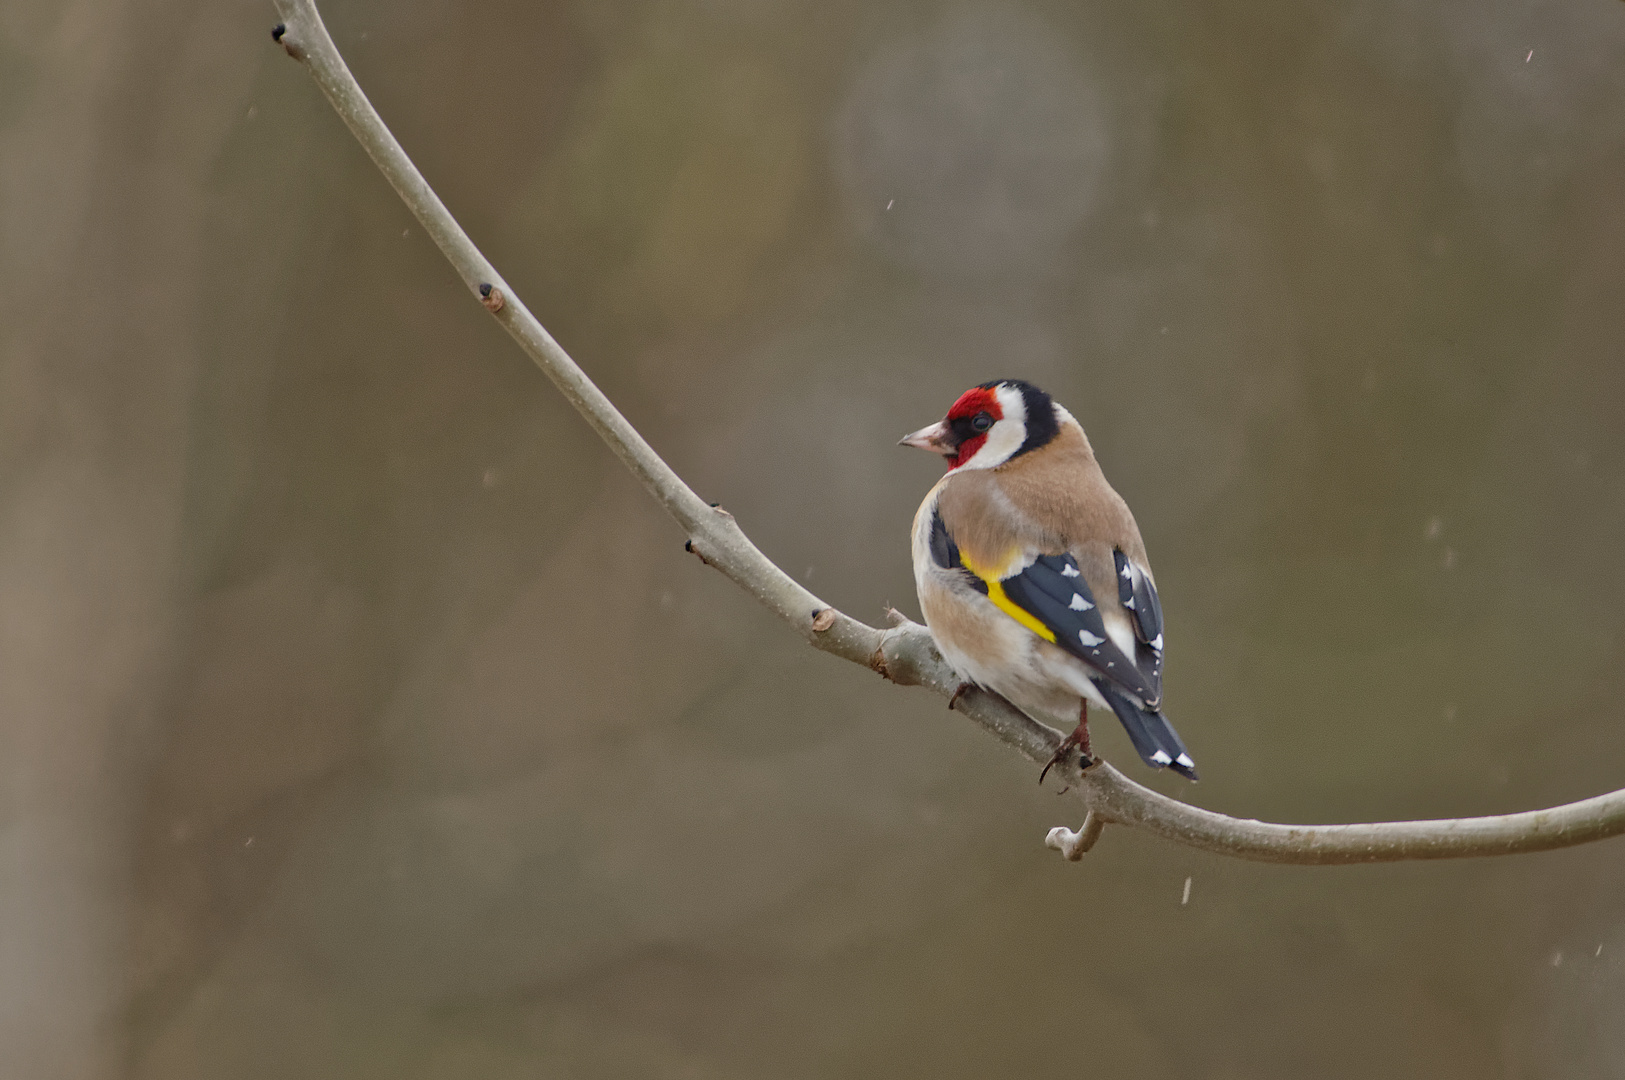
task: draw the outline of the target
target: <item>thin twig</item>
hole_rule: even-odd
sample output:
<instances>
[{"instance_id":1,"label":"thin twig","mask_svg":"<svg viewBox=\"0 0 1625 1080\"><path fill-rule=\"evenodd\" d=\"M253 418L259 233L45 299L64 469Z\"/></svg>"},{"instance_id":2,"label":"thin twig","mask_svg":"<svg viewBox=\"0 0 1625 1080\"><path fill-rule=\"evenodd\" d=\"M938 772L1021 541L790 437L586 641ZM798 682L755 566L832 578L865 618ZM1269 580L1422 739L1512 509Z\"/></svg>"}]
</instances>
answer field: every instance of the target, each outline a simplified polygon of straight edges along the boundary
<instances>
[{"instance_id":1,"label":"thin twig","mask_svg":"<svg viewBox=\"0 0 1625 1080\"><path fill-rule=\"evenodd\" d=\"M727 512L698 498L556 342L465 234L378 116L335 47L312 0L274 0L284 22L272 35L292 56L305 64L329 101L461 277L469 291L517 341L689 537L688 549L771 609L819 649L873 669L897 684L924 686L952 699L962 680L942 658L926 628L906 620L883 631L842 614L797 583L758 550ZM1050 843L1074 859L1090 848L1106 823L1136 827L1188 846L1251 860L1300 864L1358 863L1508 854L1567 847L1625 833L1625 790L1545 810L1495 817L1361 824L1298 826L1238 819L1193 807L1139 786L1104 762L1081 772L1073 759L1051 770L1088 808L1081 831L1052 830ZM973 690L957 697L953 706L1035 764L1047 763L1061 739L1060 733L1022 714L995 695Z\"/></svg>"}]
</instances>

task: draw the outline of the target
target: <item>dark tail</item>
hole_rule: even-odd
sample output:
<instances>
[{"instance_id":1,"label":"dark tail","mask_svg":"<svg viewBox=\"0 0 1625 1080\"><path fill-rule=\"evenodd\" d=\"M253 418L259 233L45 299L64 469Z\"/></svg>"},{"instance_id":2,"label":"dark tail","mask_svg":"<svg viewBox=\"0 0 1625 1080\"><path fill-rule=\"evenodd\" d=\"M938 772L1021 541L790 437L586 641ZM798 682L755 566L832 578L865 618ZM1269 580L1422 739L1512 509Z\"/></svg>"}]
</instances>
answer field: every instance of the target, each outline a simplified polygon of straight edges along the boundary
<instances>
[{"instance_id":1,"label":"dark tail","mask_svg":"<svg viewBox=\"0 0 1625 1080\"><path fill-rule=\"evenodd\" d=\"M1170 768L1194 782L1199 779L1194 763L1173 726L1160 711L1147 710L1112 685L1098 679L1094 683L1123 724L1137 752L1145 763L1154 768Z\"/></svg>"}]
</instances>

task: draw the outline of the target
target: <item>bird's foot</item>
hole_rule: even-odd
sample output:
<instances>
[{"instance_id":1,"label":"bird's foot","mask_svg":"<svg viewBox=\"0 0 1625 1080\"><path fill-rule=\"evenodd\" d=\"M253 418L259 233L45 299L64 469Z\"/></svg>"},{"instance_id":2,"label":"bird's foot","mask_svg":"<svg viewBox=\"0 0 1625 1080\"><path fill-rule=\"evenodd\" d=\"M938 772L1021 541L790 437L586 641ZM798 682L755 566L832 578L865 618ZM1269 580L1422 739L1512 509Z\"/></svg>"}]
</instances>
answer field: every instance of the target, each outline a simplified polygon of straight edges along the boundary
<instances>
[{"instance_id":1,"label":"bird's foot","mask_svg":"<svg viewBox=\"0 0 1625 1080\"><path fill-rule=\"evenodd\" d=\"M1087 769L1095 764L1095 760L1081 739L1075 733L1064 738L1040 773L1039 783L1042 784L1048 771L1057 764L1063 763L1074 748L1080 749L1079 770Z\"/></svg>"},{"instance_id":2,"label":"bird's foot","mask_svg":"<svg viewBox=\"0 0 1625 1080\"><path fill-rule=\"evenodd\" d=\"M968 682L961 682L949 699L948 706L948 710L954 710L957 703L962 696L975 689L975 684Z\"/></svg>"},{"instance_id":3,"label":"bird's foot","mask_svg":"<svg viewBox=\"0 0 1625 1080\"><path fill-rule=\"evenodd\" d=\"M1087 769L1095 763L1090 742L1088 726L1088 703L1086 699L1080 703L1079 721L1074 731L1063 739L1048 762L1040 773L1039 781L1041 785L1050 768L1064 761L1074 746L1080 750L1080 769Z\"/></svg>"}]
</instances>

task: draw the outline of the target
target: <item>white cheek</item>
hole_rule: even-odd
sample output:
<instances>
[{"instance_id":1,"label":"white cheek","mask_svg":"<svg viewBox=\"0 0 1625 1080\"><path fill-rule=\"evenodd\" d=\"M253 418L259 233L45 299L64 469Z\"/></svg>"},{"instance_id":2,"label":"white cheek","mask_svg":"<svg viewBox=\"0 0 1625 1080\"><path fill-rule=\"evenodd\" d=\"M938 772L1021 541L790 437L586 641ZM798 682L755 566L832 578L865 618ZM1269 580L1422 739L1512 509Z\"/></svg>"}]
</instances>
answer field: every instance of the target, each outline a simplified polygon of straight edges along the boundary
<instances>
[{"instance_id":1,"label":"white cheek","mask_svg":"<svg viewBox=\"0 0 1625 1080\"><path fill-rule=\"evenodd\" d=\"M984 443L971 458L960 465L960 469L980 469L993 468L1007 460L1019 449L1025 440L1025 425L1011 420L1003 420L996 423L989 432Z\"/></svg>"},{"instance_id":2,"label":"white cheek","mask_svg":"<svg viewBox=\"0 0 1625 1080\"><path fill-rule=\"evenodd\" d=\"M1019 451L1026 440L1026 401L1018 389L1001 385L995 390L1002 416L989 431L984 443L971 458L964 462L959 468L988 469L1001 465Z\"/></svg>"}]
</instances>

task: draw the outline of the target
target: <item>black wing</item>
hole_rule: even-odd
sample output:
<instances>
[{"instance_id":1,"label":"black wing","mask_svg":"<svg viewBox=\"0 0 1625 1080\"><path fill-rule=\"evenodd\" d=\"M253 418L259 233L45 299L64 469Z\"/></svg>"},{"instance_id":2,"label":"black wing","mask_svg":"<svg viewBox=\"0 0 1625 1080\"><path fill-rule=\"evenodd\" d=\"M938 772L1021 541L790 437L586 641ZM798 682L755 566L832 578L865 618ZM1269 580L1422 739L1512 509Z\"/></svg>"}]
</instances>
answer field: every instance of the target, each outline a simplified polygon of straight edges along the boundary
<instances>
[{"instance_id":1,"label":"black wing","mask_svg":"<svg viewBox=\"0 0 1625 1080\"><path fill-rule=\"evenodd\" d=\"M969 570L963 563L958 546L948 532L939 511L933 510L929 541L929 549L933 562L940 568L960 571L970 586L985 595L989 592L989 584Z\"/></svg>"},{"instance_id":2,"label":"black wing","mask_svg":"<svg viewBox=\"0 0 1625 1080\"><path fill-rule=\"evenodd\" d=\"M1148 643L1160 652L1162 648L1162 612L1155 588L1149 577L1119 549L1114 549L1114 559L1118 582L1119 600L1123 607L1134 612L1135 632L1140 641Z\"/></svg>"},{"instance_id":3,"label":"black wing","mask_svg":"<svg viewBox=\"0 0 1625 1080\"><path fill-rule=\"evenodd\" d=\"M1104 623L1092 592L1071 555L1041 556L1022 572L992 584L976 579L995 604L1009 611L1013 607L1036 621L1056 643L1097 671L1091 680L1122 723L1141 759L1154 768L1170 768L1194 781L1198 778L1194 763L1174 728L1160 709L1162 653L1162 620L1160 603L1150 579L1119 552L1115 554L1120 603L1133 614L1137 660L1131 660L1105 633ZM931 536L932 556L939 566L963 568L957 547L937 520Z\"/></svg>"},{"instance_id":4,"label":"black wing","mask_svg":"<svg viewBox=\"0 0 1625 1080\"><path fill-rule=\"evenodd\" d=\"M1159 599L1151 579L1119 549L1114 549L1114 559L1120 604L1132 613L1131 621L1139 643L1136 649L1136 659L1160 698L1163 660L1163 618Z\"/></svg>"},{"instance_id":5,"label":"black wing","mask_svg":"<svg viewBox=\"0 0 1625 1080\"><path fill-rule=\"evenodd\" d=\"M1069 555L1039 556L1031 566L999 583L1008 600L1042 624L1053 636L1054 642L1092 667L1111 682L1139 697L1149 708L1155 709L1160 701L1160 655L1155 669L1144 669L1108 638L1098 606L1074 559Z\"/></svg>"}]
</instances>

